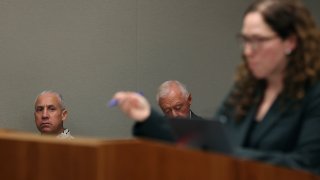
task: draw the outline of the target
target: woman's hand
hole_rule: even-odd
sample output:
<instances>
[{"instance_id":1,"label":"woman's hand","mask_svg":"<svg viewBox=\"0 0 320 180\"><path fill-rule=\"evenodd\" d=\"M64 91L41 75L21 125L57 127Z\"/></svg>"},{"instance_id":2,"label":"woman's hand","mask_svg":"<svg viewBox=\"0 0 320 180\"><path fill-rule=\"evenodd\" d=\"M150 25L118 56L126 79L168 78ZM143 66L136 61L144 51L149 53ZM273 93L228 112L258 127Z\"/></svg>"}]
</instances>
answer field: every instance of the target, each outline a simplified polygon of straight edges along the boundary
<instances>
[{"instance_id":1,"label":"woman's hand","mask_svg":"<svg viewBox=\"0 0 320 180\"><path fill-rule=\"evenodd\" d=\"M146 120L150 115L151 111L151 107L148 101L140 94L136 92L122 91L121 91L114 94L113 99L117 101L117 104L122 111L130 118L138 122L142 122Z\"/></svg>"}]
</instances>

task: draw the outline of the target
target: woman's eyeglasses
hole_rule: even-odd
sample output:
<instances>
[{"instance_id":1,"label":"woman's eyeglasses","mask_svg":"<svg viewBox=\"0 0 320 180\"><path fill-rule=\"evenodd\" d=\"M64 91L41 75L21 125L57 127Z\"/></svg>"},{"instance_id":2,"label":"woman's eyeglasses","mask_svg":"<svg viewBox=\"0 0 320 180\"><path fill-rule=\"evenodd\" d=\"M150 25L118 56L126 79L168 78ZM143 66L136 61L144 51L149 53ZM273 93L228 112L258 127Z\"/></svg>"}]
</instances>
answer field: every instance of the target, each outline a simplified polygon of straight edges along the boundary
<instances>
[{"instance_id":1,"label":"woman's eyeglasses","mask_svg":"<svg viewBox=\"0 0 320 180\"><path fill-rule=\"evenodd\" d=\"M242 34L241 34L237 36L237 40L238 39L242 49L245 49L246 47L246 45L250 45L251 49L254 51L256 51L260 49L264 43L274 39L280 38L276 35L272 36L246 36Z\"/></svg>"}]
</instances>

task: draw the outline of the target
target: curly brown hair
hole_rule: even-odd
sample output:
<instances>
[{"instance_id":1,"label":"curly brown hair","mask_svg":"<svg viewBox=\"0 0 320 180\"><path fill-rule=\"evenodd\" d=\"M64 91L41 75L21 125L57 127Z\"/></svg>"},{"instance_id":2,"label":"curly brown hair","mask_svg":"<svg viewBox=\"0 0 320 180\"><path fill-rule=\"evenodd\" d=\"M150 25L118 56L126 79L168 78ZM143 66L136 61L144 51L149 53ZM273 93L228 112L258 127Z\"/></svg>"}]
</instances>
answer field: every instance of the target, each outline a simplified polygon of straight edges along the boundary
<instances>
[{"instance_id":1,"label":"curly brown hair","mask_svg":"<svg viewBox=\"0 0 320 180\"><path fill-rule=\"evenodd\" d=\"M244 16L252 12L259 12L263 16L264 20L279 37L284 40L291 36L295 36L297 40L297 46L288 56L289 62L285 70L284 87L280 95L283 98L289 98L298 100L303 98L305 94L305 88L313 84L319 80L320 74L320 32L313 18L307 8L298 0L258 0L253 2L245 12ZM260 101L260 98L255 95L258 86L263 88L264 80L259 80L254 77L247 66L245 55L242 55L243 61L238 68L235 77L235 84L234 88L225 104L234 107L234 115L236 120L241 120L247 113L251 104Z\"/></svg>"}]
</instances>

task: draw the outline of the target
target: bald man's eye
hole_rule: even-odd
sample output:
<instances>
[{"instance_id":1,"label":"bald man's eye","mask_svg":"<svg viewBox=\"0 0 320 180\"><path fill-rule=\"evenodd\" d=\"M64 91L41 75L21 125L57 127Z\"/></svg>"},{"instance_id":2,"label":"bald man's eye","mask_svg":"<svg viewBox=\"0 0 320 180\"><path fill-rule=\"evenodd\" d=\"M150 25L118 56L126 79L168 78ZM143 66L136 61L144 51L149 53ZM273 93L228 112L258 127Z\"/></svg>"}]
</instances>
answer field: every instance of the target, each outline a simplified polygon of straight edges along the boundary
<instances>
[{"instance_id":1,"label":"bald man's eye","mask_svg":"<svg viewBox=\"0 0 320 180\"><path fill-rule=\"evenodd\" d=\"M42 112L44 108L42 107L36 107L35 111L38 112Z\"/></svg>"},{"instance_id":2,"label":"bald man's eye","mask_svg":"<svg viewBox=\"0 0 320 180\"><path fill-rule=\"evenodd\" d=\"M57 110L58 109L54 106L50 106L49 105L48 110L52 112Z\"/></svg>"}]
</instances>

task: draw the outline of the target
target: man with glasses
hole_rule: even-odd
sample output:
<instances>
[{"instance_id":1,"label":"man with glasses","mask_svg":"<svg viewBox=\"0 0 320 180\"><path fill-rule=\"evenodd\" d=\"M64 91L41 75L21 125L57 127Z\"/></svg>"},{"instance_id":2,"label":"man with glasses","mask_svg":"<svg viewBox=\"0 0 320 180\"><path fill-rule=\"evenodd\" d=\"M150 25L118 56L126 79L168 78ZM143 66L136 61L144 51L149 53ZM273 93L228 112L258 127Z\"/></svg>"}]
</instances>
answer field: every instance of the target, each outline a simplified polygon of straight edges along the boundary
<instances>
[{"instance_id":1,"label":"man with glasses","mask_svg":"<svg viewBox=\"0 0 320 180\"><path fill-rule=\"evenodd\" d=\"M192 112L190 108L191 107L192 99L191 93L188 92L185 85L178 81L174 80L168 80L170 81L166 81L159 86L157 95L156 96L157 101L160 107L165 115L166 116L170 118L200 118Z\"/></svg>"}]
</instances>

